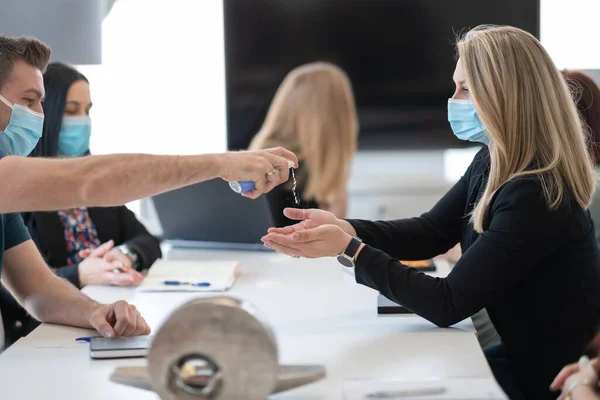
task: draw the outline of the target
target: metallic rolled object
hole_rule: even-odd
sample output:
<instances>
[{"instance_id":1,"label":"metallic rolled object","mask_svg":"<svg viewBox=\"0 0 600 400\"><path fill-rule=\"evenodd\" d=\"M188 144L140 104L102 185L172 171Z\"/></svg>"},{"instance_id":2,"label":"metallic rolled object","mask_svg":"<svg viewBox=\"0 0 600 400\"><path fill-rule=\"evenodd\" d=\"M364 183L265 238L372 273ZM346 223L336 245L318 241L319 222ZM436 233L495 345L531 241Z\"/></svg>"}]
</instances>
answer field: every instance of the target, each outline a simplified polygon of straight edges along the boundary
<instances>
[{"instance_id":1,"label":"metallic rolled object","mask_svg":"<svg viewBox=\"0 0 600 400\"><path fill-rule=\"evenodd\" d=\"M156 334L148 352L148 367L118 367L111 377L111 381L143 389L155 391L162 400L264 400L271 394L291 389L320 380L325 376L324 366L314 365L282 366L278 365L278 353L275 337L269 326L249 303L230 297L218 296L192 300L173 312Z\"/></svg>"},{"instance_id":2,"label":"metallic rolled object","mask_svg":"<svg viewBox=\"0 0 600 400\"><path fill-rule=\"evenodd\" d=\"M250 304L230 297L222 297L195 299L176 310L159 330L155 337L148 355L149 373L154 391L164 400L208 400L233 399L264 400L276 386L279 368L277 347L273 333L269 326L259 318L256 312ZM193 360L204 362L211 372L205 384L193 384L182 372L182 367Z\"/></svg>"}]
</instances>

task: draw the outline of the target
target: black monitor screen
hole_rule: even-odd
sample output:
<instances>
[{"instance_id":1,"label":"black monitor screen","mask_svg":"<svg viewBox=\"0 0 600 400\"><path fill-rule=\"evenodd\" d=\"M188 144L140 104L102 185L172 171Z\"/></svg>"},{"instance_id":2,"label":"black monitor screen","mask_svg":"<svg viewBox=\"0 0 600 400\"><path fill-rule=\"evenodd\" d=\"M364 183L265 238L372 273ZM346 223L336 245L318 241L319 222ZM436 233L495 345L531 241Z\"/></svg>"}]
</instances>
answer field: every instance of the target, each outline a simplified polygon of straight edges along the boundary
<instances>
[{"instance_id":1,"label":"black monitor screen","mask_svg":"<svg viewBox=\"0 0 600 400\"><path fill-rule=\"evenodd\" d=\"M246 148L261 125L277 88L287 73L301 64L316 61L327 61L337 64L348 73L354 89L360 124L359 148L444 148L464 145L452 135L447 119L446 103L454 90L452 76L455 66L455 35L481 24L496 24L517 26L539 37L539 0L509 0L499 1L463 0L224 0L228 143L230 149Z\"/></svg>"}]
</instances>

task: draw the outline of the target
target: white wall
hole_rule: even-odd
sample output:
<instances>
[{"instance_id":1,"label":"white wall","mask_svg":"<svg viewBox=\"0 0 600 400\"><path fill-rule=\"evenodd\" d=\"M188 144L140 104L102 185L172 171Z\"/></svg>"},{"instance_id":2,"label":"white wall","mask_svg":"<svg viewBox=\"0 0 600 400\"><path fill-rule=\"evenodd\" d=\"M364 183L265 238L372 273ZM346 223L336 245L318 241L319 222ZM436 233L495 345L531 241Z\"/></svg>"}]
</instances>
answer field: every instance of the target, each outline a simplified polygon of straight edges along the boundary
<instances>
[{"instance_id":1,"label":"white wall","mask_svg":"<svg viewBox=\"0 0 600 400\"><path fill-rule=\"evenodd\" d=\"M96 154L124 152L141 152L159 154L193 154L224 151L226 147L225 86L222 4L220 0L119 0L103 23L103 64L99 66L83 66L79 68L90 80L94 104L92 116L94 122L91 149Z\"/></svg>"},{"instance_id":2,"label":"white wall","mask_svg":"<svg viewBox=\"0 0 600 400\"><path fill-rule=\"evenodd\" d=\"M600 15L600 0L541 0L541 40L559 68L564 69L600 69L600 25L597 20Z\"/></svg>"}]
</instances>

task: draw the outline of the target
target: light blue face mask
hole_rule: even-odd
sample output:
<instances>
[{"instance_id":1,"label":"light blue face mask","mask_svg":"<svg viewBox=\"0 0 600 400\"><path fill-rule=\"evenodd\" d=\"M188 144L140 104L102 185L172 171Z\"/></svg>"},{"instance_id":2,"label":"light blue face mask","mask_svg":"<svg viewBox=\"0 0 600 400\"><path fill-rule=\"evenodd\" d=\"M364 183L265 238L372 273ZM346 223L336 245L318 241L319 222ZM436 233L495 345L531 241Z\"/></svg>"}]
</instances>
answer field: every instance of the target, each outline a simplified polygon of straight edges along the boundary
<instances>
[{"instance_id":1,"label":"light blue face mask","mask_svg":"<svg viewBox=\"0 0 600 400\"><path fill-rule=\"evenodd\" d=\"M11 104L7 99L0 95L0 101L12 109L10 120L4 131L0 131L0 150L7 155L26 156L30 154L37 144L42 135L43 129L44 115L33 111L26 107L16 104Z\"/></svg>"},{"instance_id":2,"label":"light blue face mask","mask_svg":"<svg viewBox=\"0 0 600 400\"><path fill-rule=\"evenodd\" d=\"M63 117L61 128L59 133L58 150L57 152L58 156L67 157L79 157L86 153L89 149L91 130L91 119L87 116L79 116L75 117Z\"/></svg>"},{"instance_id":3,"label":"light blue face mask","mask_svg":"<svg viewBox=\"0 0 600 400\"><path fill-rule=\"evenodd\" d=\"M458 139L466 141L477 142L487 145L489 144L489 134L479 118L472 100L448 99L448 120L455 135Z\"/></svg>"}]
</instances>

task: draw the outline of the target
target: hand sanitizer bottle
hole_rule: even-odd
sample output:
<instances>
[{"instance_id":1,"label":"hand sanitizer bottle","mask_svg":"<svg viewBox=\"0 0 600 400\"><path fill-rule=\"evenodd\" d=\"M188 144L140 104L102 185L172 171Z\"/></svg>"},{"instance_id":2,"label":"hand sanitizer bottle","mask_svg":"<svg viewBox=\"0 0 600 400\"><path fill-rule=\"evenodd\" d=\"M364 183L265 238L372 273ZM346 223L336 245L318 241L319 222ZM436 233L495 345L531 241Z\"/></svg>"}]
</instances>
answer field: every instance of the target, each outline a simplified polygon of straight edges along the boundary
<instances>
[{"instance_id":1,"label":"hand sanitizer bottle","mask_svg":"<svg viewBox=\"0 0 600 400\"><path fill-rule=\"evenodd\" d=\"M251 191L255 189L255 183L252 181L232 181L234 182L229 182L229 185L232 190L237 193L240 194L246 193ZM291 168L290 169L294 167L294 162L288 160L288 168Z\"/></svg>"}]
</instances>

